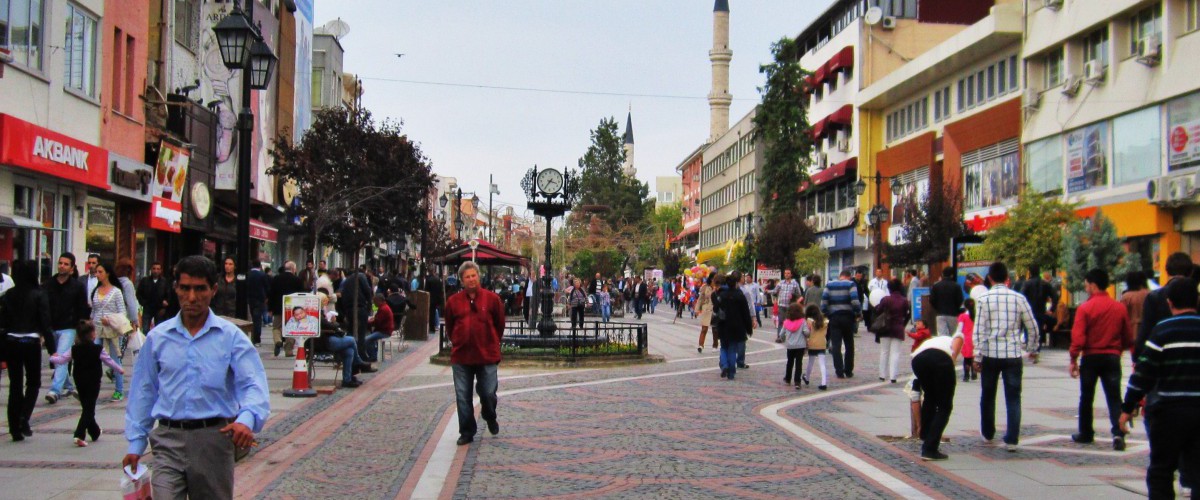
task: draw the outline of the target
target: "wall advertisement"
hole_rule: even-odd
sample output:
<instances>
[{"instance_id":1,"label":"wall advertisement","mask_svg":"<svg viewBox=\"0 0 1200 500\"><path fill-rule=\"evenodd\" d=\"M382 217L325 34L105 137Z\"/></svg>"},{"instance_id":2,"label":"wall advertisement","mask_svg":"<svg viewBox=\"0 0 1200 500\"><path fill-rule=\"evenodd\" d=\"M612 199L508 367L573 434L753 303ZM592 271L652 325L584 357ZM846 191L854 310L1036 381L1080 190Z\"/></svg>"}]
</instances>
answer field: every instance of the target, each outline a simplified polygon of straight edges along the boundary
<instances>
[{"instance_id":1,"label":"wall advertisement","mask_svg":"<svg viewBox=\"0 0 1200 500\"><path fill-rule=\"evenodd\" d=\"M1067 179L1067 192L1072 193L1089 190L1094 188L1106 186L1108 182L1108 157L1110 148L1107 123L1103 122L1066 133Z\"/></svg>"},{"instance_id":2,"label":"wall advertisement","mask_svg":"<svg viewBox=\"0 0 1200 500\"><path fill-rule=\"evenodd\" d=\"M1183 168L1200 159L1200 94L1193 94L1171 101L1168 105L1168 170Z\"/></svg>"},{"instance_id":3,"label":"wall advertisement","mask_svg":"<svg viewBox=\"0 0 1200 500\"><path fill-rule=\"evenodd\" d=\"M1019 153L1014 152L998 157L971 164L964 167L964 211L975 211L990 207L1011 205L1016 203L1019 186Z\"/></svg>"},{"instance_id":4,"label":"wall advertisement","mask_svg":"<svg viewBox=\"0 0 1200 500\"><path fill-rule=\"evenodd\" d=\"M888 229L888 241L892 244L905 244L904 229L912 220L922 201L929 196L930 182L929 177L923 177L916 180L900 184L899 188L892 192L891 199L892 200L890 218L891 223Z\"/></svg>"}]
</instances>

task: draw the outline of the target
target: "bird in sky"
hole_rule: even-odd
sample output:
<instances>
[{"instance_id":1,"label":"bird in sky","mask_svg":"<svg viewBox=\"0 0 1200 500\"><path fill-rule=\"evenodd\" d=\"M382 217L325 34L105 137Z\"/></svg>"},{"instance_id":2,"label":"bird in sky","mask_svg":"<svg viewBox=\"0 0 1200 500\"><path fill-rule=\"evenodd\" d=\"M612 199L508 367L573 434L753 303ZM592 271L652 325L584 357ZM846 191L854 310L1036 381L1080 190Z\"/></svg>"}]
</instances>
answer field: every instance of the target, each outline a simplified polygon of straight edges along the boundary
<instances>
[{"instance_id":1,"label":"bird in sky","mask_svg":"<svg viewBox=\"0 0 1200 500\"><path fill-rule=\"evenodd\" d=\"M395 53L395 55L399 58L401 58L406 54L402 53Z\"/></svg>"}]
</instances>

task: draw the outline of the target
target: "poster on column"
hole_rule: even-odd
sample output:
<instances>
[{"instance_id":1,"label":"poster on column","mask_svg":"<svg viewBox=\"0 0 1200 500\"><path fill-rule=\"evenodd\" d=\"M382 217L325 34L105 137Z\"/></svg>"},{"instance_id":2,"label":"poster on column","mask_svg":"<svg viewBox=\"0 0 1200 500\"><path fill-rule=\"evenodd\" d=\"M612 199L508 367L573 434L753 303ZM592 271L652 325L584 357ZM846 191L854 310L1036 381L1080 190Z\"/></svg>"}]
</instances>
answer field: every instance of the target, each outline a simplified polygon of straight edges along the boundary
<instances>
[{"instance_id":1,"label":"poster on column","mask_svg":"<svg viewBox=\"0 0 1200 500\"><path fill-rule=\"evenodd\" d=\"M292 338L318 337L320 333L320 324L319 320L320 308L320 300L318 295L307 293L299 293L282 296L282 314L276 317L282 320L282 336Z\"/></svg>"},{"instance_id":2,"label":"poster on column","mask_svg":"<svg viewBox=\"0 0 1200 500\"><path fill-rule=\"evenodd\" d=\"M1200 160L1200 94L1193 94L1170 102L1168 106L1168 164L1170 170L1193 166L1195 161Z\"/></svg>"},{"instance_id":3,"label":"poster on column","mask_svg":"<svg viewBox=\"0 0 1200 500\"><path fill-rule=\"evenodd\" d=\"M1068 170L1067 174L1068 184L1067 188L1068 194L1087 190L1107 185L1108 161L1108 141L1107 124L1102 122L1094 125L1075 130L1067 134L1067 158Z\"/></svg>"}]
</instances>

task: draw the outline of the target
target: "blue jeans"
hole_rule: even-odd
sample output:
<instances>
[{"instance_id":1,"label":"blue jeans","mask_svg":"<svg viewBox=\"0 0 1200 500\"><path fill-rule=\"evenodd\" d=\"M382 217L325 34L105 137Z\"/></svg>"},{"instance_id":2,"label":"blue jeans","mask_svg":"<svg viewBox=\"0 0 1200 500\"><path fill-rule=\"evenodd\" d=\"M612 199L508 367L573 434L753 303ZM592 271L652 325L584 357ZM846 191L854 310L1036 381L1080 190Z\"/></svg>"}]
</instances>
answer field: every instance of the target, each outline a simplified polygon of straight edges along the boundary
<instances>
[{"instance_id":1,"label":"blue jeans","mask_svg":"<svg viewBox=\"0 0 1200 500\"><path fill-rule=\"evenodd\" d=\"M736 360L738 366L743 367L747 366L745 360L745 353L747 341L743 341L738 343L737 350L737 355Z\"/></svg>"},{"instance_id":2,"label":"blue jeans","mask_svg":"<svg viewBox=\"0 0 1200 500\"><path fill-rule=\"evenodd\" d=\"M118 344L120 339L103 339L97 338L96 345L103 345L112 359L118 363L122 363L122 353ZM124 393L124 375L114 371L115 391Z\"/></svg>"},{"instance_id":3,"label":"blue jeans","mask_svg":"<svg viewBox=\"0 0 1200 500\"><path fill-rule=\"evenodd\" d=\"M611 303L601 304L601 311L602 321L606 323L610 321L611 315Z\"/></svg>"},{"instance_id":4,"label":"blue jeans","mask_svg":"<svg viewBox=\"0 0 1200 500\"><path fill-rule=\"evenodd\" d=\"M651 297L649 303L649 310L651 314L654 314L658 301L657 297Z\"/></svg>"},{"instance_id":5,"label":"blue jeans","mask_svg":"<svg viewBox=\"0 0 1200 500\"><path fill-rule=\"evenodd\" d=\"M74 385L71 379L68 375L68 367L66 363L55 367L53 372L52 381L50 392L61 395L68 391L74 391ZM56 353L60 356L70 352L77 333L76 329L64 329L54 331L57 346Z\"/></svg>"},{"instance_id":6,"label":"blue jeans","mask_svg":"<svg viewBox=\"0 0 1200 500\"><path fill-rule=\"evenodd\" d=\"M356 343L354 339L348 335L340 337L334 336L328 337L326 341L329 350L341 357L343 372L343 383L350 382L353 377L352 372L354 364L361 361L358 356Z\"/></svg>"},{"instance_id":7,"label":"blue jeans","mask_svg":"<svg viewBox=\"0 0 1200 500\"><path fill-rule=\"evenodd\" d=\"M472 383L474 381L474 390L478 392L481 406L481 417L486 421L494 421L497 417L496 409L497 405L498 369L498 364L480 365L469 365L453 364L452 369L458 418L459 422L459 433L461 437L474 437L477 431L477 424L474 414Z\"/></svg>"},{"instance_id":8,"label":"blue jeans","mask_svg":"<svg viewBox=\"0 0 1200 500\"><path fill-rule=\"evenodd\" d=\"M739 348L744 350L745 342L726 342L722 341L720 344L720 351L719 362L722 369L727 371L727 375L729 379L733 379L736 373L737 365L737 355Z\"/></svg>"},{"instance_id":9,"label":"blue jeans","mask_svg":"<svg viewBox=\"0 0 1200 500\"><path fill-rule=\"evenodd\" d=\"M992 358L984 357L982 361L981 380L981 432L984 438L991 439L995 434L995 414L997 383L1002 377L1007 413L1007 426L1003 441L1007 444L1018 444L1021 419L1021 390L1023 367L1022 358Z\"/></svg>"},{"instance_id":10,"label":"blue jeans","mask_svg":"<svg viewBox=\"0 0 1200 500\"><path fill-rule=\"evenodd\" d=\"M373 361L377 359L378 352L378 346L377 341L386 338L390 338L392 332L373 332L366 337L364 342L365 344L365 351L367 355L366 359Z\"/></svg>"}]
</instances>

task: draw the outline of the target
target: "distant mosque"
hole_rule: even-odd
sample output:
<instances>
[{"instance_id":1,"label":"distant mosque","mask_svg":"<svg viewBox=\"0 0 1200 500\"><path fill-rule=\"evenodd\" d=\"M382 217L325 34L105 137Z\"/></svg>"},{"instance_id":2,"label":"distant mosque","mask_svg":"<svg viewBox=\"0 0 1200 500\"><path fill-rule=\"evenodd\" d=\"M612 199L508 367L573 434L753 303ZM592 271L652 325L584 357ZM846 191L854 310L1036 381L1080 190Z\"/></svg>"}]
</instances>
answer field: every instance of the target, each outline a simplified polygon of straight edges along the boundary
<instances>
[{"instance_id":1,"label":"distant mosque","mask_svg":"<svg viewBox=\"0 0 1200 500\"><path fill-rule=\"evenodd\" d=\"M634 141L632 127L631 109L627 117L627 123L623 138L624 142L623 148L625 152L625 161L623 165L623 173L626 177L635 178L636 174L636 169L634 165Z\"/></svg>"}]
</instances>

